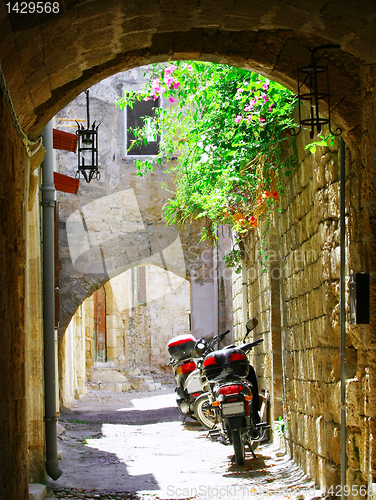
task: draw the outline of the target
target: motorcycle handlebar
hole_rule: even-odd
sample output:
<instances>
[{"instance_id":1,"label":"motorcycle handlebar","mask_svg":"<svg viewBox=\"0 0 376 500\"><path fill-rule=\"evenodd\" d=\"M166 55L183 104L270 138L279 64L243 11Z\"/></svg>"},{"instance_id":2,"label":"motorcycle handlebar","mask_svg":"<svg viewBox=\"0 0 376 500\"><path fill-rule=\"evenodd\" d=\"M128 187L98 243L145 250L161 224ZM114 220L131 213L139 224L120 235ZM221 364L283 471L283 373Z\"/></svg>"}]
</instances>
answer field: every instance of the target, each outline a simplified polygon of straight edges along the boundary
<instances>
[{"instance_id":1,"label":"motorcycle handlebar","mask_svg":"<svg viewBox=\"0 0 376 500\"><path fill-rule=\"evenodd\" d=\"M245 344L241 346L239 347L246 352L250 351L252 348L258 345L262 342L264 341L263 337L262 339L259 339L251 343Z\"/></svg>"},{"instance_id":2,"label":"motorcycle handlebar","mask_svg":"<svg viewBox=\"0 0 376 500\"><path fill-rule=\"evenodd\" d=\"M228 330L224 332L223 333L218 335L218 339L219 341L223 340L228 333L230 333L230 330Z\"/></svg>"},{"instance_id":3,"label":"motorcycle handlebar","mask_svg":"<svg viewBox=\"0 0 376 500\"><path fill-rule=\"evenodd\" d=\"M223 340L228 333L230 333L230 330L228 330L224 332L213 337L209 343L208 343L204 352L204 355L213 350L213 347L215 343Z\"/></svg>"}]
</instances>

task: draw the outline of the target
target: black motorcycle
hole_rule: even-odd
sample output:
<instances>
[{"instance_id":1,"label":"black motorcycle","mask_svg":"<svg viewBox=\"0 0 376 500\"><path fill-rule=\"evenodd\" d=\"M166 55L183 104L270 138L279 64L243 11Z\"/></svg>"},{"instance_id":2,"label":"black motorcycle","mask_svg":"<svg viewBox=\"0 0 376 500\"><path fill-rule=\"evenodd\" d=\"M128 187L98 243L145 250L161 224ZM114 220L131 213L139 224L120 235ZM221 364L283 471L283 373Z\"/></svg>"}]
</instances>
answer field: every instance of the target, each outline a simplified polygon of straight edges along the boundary
<instances>
[{"instance_id":1,"label":"black motorcycle","mask_svg":"<svg viewBox=\"0 0 376 500\"><path fill-rule=\"evenodd\" d=\"M256 375L254 369L250 364L246 355L251 349L261 343L263 338L251 343L244 343L239 346L233 345L227 346L223 349L212 352L205 356L203 364L203 373L209 383L211 390L210 402L220 426L223 437L234 446L235 460L238 465L243 465L245 460L245 445L247 445L254 456L254 450L264 435L266 429L270 427L267 423L261 421L259 401L259 394ZM253 318L246 323L247 333L242 342L258 324L257 320Z\"/></svg>"}]
</instances>

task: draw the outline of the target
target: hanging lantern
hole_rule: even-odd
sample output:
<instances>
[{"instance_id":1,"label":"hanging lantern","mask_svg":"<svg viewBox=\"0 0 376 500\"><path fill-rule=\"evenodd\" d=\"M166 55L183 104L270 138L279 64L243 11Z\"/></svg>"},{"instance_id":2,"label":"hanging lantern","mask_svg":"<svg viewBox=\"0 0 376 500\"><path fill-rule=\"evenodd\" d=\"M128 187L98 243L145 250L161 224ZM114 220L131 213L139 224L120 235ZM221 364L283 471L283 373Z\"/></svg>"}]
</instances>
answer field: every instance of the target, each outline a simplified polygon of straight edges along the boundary
<instances>
[{"instance_id":1,"label":"hanging lantern","mask_svg":"<svg viewBox=\"0 0 376 500\"><path fill-rule=\"evenodd\" d=\"M86 90L87 119L86 124L87 129L81 124L76 121L78 128L76 132L78 139L78 170L76 174L76 178L80 178L81 173L88 184L93 178L99 180L100 178L100 173L98 169L98 130L100 123L96 127L95 120L90 129L89 98L89 90Z\"/></svg>"},{"instance_id":2,"label":"hanging lantern","mask_svg":"<svg viewBox=\"0 0 376 500\"><path fill-rule=\"evenodd\" d=\"M311 53L311 60L310 65L303 67L297 67L298 97L299 105L298 109L299 115L299 128L297 132L290 130L291 135L296 136L300 133L302 127L306 127L310 128L310 138L313 139L316 130L316 134L320 134L324 125L328 125L330 133L337 136L343 132L339 127L335 132L331 129L330 91L328 66L318 65L317 51L325 49L340 48L340 45L332 44L328 44L319 46L313 49L309 49ZM302 101L308 101L311 115L307 118L303 118L301 112L301 107ZM328 108L328 119L322 116L319 109L320 101L326 100ZM302 93L304 87L308 88L308 92Z\"/></svg>"}]
</instances>

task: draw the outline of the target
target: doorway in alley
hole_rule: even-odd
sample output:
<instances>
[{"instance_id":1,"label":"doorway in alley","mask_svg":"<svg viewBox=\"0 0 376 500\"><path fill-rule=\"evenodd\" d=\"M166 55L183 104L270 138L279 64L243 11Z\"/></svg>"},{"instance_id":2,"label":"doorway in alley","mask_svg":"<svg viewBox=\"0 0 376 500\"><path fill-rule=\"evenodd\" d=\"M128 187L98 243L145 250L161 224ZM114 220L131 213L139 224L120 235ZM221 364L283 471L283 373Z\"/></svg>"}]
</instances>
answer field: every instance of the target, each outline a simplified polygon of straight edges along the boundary
<instances>
[{"instance_id":1,"label":"doorway in alley","mask_svg":"<svg viewBox=\"0 0 376 500\"><path fill-rule=\"evenodd\" d=\"M94 357L95 361L106 362L107 358L106 353L106 293L104 287L102 287L94 292L93 296L94 310Z\"/></svg>"}]
</instances>

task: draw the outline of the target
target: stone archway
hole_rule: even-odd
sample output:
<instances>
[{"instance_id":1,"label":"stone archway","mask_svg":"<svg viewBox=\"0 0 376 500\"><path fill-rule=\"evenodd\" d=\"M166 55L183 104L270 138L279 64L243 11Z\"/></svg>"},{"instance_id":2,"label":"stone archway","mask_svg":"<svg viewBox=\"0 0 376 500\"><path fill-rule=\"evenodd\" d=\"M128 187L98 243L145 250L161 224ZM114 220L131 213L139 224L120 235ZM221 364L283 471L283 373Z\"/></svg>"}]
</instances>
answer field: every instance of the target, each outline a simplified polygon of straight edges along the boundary
<instances>
[{"instance_id":1,"label":"stone archway","mask_svg":"<svg viewBox=\"0 0 376 500\"><path fill-rule=\"evenodd\" d=\"M57 198L59 205L59 262L60 312L59 333L61 337L75 311L86 298L112 278L137 265L156 265L190 281L194 272L195 281L214 284L213 247L208 248L206 242L201 242L201 225L193 221L182 231L166 225L162 218L162 210L170 192L162 187L162 183L169 189L173 189L173 179L171 174L166 173L166 165L155 164L152 172L139 178L133 155L126 155L125 148L126 138L125 113L114 105L114 101L121 95L124 89L142 85L145 67L113 75L90 88L90 107L92 119L100 122L99 145L100 180L94 180L90 183L81 180L78 195L58 191ZM85 115L86 103L84 96L80 95L55 117L56 127L71 132L76 120ZM75 153L56 150L56 169L62 174L74 177L77 169L77 158ZM199 258L204 250L210 259Z\"/></svg>"},{"instance_id":2,"label":"stone archway","mask_svg":"<svg viewBox=\"0 0 376 500\"><path fill-rule=\"evenodd\" d=\"M38 135L47 121L83 90L106 77L123 70L156 61L187 58L220 62L243 66L266 75L293 90L296 84L295 65L290 61L306 62L308 55L308 48L328 42L341 44L342 49L334 55L333 81L338 81L333 90L332 104L338 120L350 130L357 125L359 68L362 63L373 64L375 57L371 36L366 28L373 23L371 4L353 6L349 4L338 6L334 0L322 6L312 6L308 1L298 6L282 4L274 1L262 6L241 2L234 5L220 3L208 6L193 3L191 7L169 4L168 8L156 2L141 6L135 1L125 5L113 0L104 5L98 0L91 0L84 4L66 1L57 14L45 15L42 24L39 18L31 16L27 19L12 12L8 17L6 6L1 10L5 28L1 48L6 48L2 62L2 68L19 117L24 128L33 137ZM32 53L40 54L36 60L29 57ZM10 78L18 67L18 78ZM342 20L336 21L339 8Z\"/></svg>"},{"instance_id":3,"label":"stone archway","mask_svg":"<svg viewBox=\"0 0 376 500\"><path fill-rule=\"evenodd\" d=\"M238 65L260 72L290 88L295 89L294 59L304 63L307 59L307 47L329 42L340 43L343 48L333 56L332 70L334 118L344 129L345 139L352 149L360 178L361 204L359 208L364 260L370 273L375 269L373 201L375 197L372 180L375 173L375 116L373 108L376 76L373 67L376 58L373 2L365 1L354 3L331 0L322 5L304 1L298 6L271 0L263 5L248 2L172 3L150 2L141 4L135 1L124 3L114 0L104 3L99 0L80 2L64 0L56 17L46 13L42 16L9 14L4 3L0 9L1 32L0 39L1 66L20 124L31 138L36 138L50 118L83 90L107 76L128 68L166 59L204 59ZM30 316L30 299L37 289L29 284L33 276L38 280L38 230L32 230L28 222L28 209L36 211L37 200L33 198L34 179L30 175L31 163L16 132L3 89L0 104L0 142L3 159L1 199L2 207L1 228L5 236L1 243L0 273L4 283L0 297L2 351L0 364L3 368L0 380L3 403L0 412L0 420L3 430L0 492L3 498L22 498L27 496L27 448L43 453L43 443L37 443L40 425L27 435L26 402L33 396L26 392L26 362L31 362L26 353L25 332L35 329L35 316ZM376 385L374 350L370 360L369 381L372 394ZM373 345L374 329L373 324L364 331L369 346ZM28 254L33 238L36 242L36 256ZM369 415L375 415L375 402L370 400ZM31 349L27 351L40 355L40 349ZM36 411L35 422L41 421L41 415ZM32 305L41 313L35 300Z\"/></svg>"}]
</instances>

